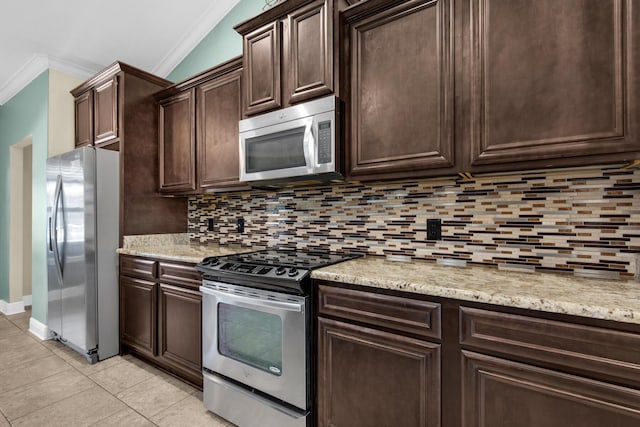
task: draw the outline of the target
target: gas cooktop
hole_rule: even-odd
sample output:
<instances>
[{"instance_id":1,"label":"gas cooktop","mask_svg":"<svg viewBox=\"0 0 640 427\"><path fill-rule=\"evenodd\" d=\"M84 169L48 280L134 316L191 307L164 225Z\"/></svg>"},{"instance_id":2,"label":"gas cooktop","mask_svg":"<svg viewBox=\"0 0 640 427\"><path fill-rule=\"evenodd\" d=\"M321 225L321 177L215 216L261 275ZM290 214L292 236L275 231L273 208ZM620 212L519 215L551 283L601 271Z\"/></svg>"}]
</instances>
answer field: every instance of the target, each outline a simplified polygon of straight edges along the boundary
<instances>
[{"instance_id":1,"label":"gas cooktop","mask_svg":"<svg viewBox=\"0 0 640 427\"><path fill-rule=\"evenodd\" d=\"M286 289L293 290L297 293L306 293L303 285L308 279L312 270L359 257L359 254L348 254L280 249L268 249L252 252L216 257L207 257L195 267L202 273L205 280L227 281L231 283L252 285L257 287Z\"/></svg>"}]
</instances>

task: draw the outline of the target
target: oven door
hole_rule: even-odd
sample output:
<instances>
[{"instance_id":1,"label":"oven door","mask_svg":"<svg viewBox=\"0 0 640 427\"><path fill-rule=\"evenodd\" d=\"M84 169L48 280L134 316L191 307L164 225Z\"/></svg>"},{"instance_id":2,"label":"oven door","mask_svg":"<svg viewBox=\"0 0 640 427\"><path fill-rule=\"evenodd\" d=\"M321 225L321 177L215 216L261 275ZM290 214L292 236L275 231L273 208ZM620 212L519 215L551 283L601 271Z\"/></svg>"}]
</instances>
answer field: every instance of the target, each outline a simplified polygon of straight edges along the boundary
<instances>
[{"instance_id":1,"label":"oven door","mask_svg":"<svg viewBox=\"0 0 640 427\"><path fill-rule=\"evenodd\" d=\"M200 288L203 295L203 368L235 380L304 410L309 406L308 386L310 377L307 328L308 322L307 297L291 295L205 280Z\"/></svg>"}]
</instances>

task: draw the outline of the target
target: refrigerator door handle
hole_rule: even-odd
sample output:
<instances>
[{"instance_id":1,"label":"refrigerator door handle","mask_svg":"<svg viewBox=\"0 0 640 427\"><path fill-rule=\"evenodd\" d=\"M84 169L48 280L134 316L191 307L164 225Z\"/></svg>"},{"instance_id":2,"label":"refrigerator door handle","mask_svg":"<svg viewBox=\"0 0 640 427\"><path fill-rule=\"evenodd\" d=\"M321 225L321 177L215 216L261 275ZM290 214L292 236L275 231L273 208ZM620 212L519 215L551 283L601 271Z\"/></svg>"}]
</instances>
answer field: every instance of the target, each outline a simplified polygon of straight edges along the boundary
<instances>
[{"instance_id":1,"label":"refrigerator door handle","mask_svg":"<svg viewBox=\"0 0 640 427\"><path fill-rule=\"evenodd\" d=\"M49 217L48 220L48 247L50 252L53 252L53 241L52 222L52 217Z\"/></svg>"},{"instance_id":2,"label":"refrigerator door handle","mask_svg":"<svg viewBox=\"0 0 640 427\"><path fill-rule=\"evenodd\" d=\"M63 276L62 264L58 247L58 216L59 206L61 198L62 188L62 176L58 174L57 180L53 208L53 225L52 229L53 239L52 246L56 268L60 282L62 282L62 274Z\"/></svg>"}]
</instances>

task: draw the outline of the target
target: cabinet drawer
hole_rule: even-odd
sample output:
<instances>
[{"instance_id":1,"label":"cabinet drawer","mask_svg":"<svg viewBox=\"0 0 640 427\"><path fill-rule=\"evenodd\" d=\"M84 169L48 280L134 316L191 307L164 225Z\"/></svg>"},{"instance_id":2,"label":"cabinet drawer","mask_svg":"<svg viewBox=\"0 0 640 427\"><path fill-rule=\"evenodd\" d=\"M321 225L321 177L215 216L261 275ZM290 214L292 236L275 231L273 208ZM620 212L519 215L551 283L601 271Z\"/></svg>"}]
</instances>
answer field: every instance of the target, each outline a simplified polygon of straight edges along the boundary
<instances>
[{"instance_id":1,"label":"cabinet drawer","mask_svg":"<svg viewBox=\"0 0 640 427\"><path fill-rule=\"evenodd\" d=\"M355 290L322 285L319 285L319 314L333 316L362 322L370 325L381 326L385 328L431 338L441 339L441 309L440 304L407 298L384 295Z\"/></svg>"},{"instance_id":2,"label":"cabinet drawer","mask_svg":"<svg viewBox=\"0 0 640 427\"><path fill-rule=\"evenodd\" d=\"M595 376L606 380L621 381L626 384L640 385L640 335L602 328L536 318L465 307L461 307L461 329L460 342L463 347L503 355L509 358L561 369L591 377Z\"/></svg>"},{"instance_id":3,"label":"cabinet drawer","mask_svg":"<svg viewBox=\"0 0 640 427\"><path fill-rule=\"evenodd\" d=\"M156 261L129 256L120 256L120 273L127 276L136 277L149 280L153 280L156 276Z\"/></svg>"},{"instance_id":4,"label":"cabinet drawer","mask_svg":"<svg viewBox=\"0 0 640 427\"><path fill-rule=\"evenodd\" d=\"M190 287L191 288L198 289L201 284L202 280L201 274L195 270L194 265L190 264L181 264L164 262L160 262L158 268L158 277L161 282L171 284Z\"/></svg>"}]
</instances>

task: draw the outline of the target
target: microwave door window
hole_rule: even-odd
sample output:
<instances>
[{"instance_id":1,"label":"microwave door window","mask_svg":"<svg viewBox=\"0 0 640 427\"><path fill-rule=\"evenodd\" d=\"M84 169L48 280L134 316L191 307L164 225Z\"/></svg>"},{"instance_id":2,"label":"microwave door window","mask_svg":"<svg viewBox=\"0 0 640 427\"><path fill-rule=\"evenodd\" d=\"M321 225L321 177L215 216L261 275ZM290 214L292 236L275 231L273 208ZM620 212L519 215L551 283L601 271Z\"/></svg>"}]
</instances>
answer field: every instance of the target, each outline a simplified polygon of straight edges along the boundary
<instances>
[{"instance_id":1,"label":"microwave door window","mask_svg":"<svg viewBox=\"0 0 640 427\"><path fill-rule=\"evenodd\" d=\"M283 331L281 318L274 314L228 304L220 303L218 307L218 352L223 355L276 376L282 376L282 353Z\"/></svg>"},{"instance_id":2,"label":"microwave door window","mask_svg":"<svg viewBox=\"0 0 640 427\"><path fill-rule=\"evenodd\" d=\"M247 173L264 172L299 167L307 167L304 151L304 145L305 125L297 128L261 136L246 139L246 169Z\"/></svg>"}]
</instances>

